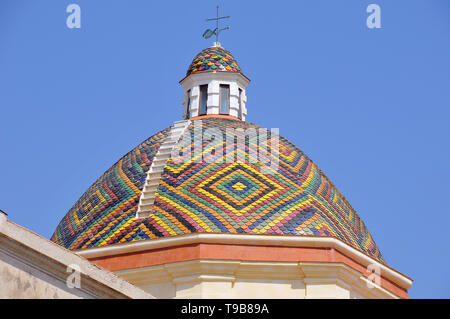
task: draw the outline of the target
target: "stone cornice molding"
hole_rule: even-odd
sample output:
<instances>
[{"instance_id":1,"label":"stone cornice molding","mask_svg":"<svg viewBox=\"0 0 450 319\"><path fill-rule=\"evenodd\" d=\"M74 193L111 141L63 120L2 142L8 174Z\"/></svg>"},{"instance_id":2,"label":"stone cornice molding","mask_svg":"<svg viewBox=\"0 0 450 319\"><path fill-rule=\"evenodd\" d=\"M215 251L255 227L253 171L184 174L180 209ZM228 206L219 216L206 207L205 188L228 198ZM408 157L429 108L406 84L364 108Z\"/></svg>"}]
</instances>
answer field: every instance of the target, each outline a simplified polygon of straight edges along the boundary
<instances>
[{"instance_id":1,"label":"stone cornice molding","mask_svg":"<svg viewBox=\"0 0 450 319\"><path fill-rule=\"evenodd\" d=\"M412 284L412 280L408 277L397 271L381 263L339 240L331 237L296 236L263 235L235 234L197 233L171 237L141 241L130 243L113 245L105 247L93 248L77 251L79 255L89 259L157 249L201 243L224 244L258 245L263 246L298 247L332 248L337 250L365 267L369 265L376 265L381 271L382 276L406 290L410 288Z\"/></svg>"},{"instance_id":2,"label":"stone cornice molding","mask_svg":"<svg viewBox=\"0 0 450 319\"><path fill-rule=\"evenodd\" d=\"M206 260L201 259L156 266L116 271L118 275L138 285L148 285L169 282L174 285L194 284L204 282L228 282L233 286L236 280L254 279L275 280L288 280L292 281L299 280L305 284L305 298L308 298L308 287L318 284L333 284L348 290L352 290L367 298L384 298L395 299L399 297L378 285L369 283L364 276L347 265L340 263L317 263L257 262L218 260ZM368 290L368 285L372 286Z\"/></svg>"}]
</instances>

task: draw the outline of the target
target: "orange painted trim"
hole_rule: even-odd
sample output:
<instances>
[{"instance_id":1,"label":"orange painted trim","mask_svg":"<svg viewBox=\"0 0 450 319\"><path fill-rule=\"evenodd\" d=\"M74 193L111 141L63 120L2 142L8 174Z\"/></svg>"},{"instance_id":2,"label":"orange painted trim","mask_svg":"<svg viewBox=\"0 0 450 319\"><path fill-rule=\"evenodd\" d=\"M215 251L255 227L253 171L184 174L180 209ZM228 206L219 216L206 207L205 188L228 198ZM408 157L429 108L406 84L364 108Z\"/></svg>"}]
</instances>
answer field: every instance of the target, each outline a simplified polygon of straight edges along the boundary
<instances>
[{"instance_id":1,"label":"orange painted trim","mask_svg":"<svg viewBox=\"0 0 450 319\"><path fill-rule=\"evenodd\" d=\"M116 255L93 258L89 259L93 263L110 271L139 268L200 259L221 260L236 260L255 261L278 262L304 262L343 263L367 277L371 274L367 270L364 266L334 249L330 248L294 247L270 246L243 245L231 244L212 244L201 243L175 247L171 247ZM380 284L384 288L401 298L408 298L408 292L396 284L381 276Z\"/></svg>"},{"instance_id":2,"label":"orange painted trim","mask_svg":"<svg viewBox=\"0 0 450 319\"><path fill-rule=\"evenodd\" d=\"M229 115L217 114L205 114L207 115L202 115L191 118L188 120L199 120L207 118L220 118L236 120L243 121L237 117Z\"/></svg>"}]
</instances>

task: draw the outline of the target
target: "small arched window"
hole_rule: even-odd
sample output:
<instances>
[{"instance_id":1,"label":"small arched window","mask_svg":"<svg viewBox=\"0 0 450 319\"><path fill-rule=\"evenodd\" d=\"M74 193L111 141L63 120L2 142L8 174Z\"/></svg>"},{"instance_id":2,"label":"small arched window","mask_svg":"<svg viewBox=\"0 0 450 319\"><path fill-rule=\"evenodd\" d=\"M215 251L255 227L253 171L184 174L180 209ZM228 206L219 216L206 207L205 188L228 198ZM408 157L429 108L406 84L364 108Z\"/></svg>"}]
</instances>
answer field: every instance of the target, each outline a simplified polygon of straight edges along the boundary
<instances>
[{"instance_id":1,"label":"small arched window","mask_svg":"<svg viewBox=\"0 0 450 319\"><path fill-rule=\"evenodd\" d=\"M188 90L187 94L187 98L186 115L186 119L189 119L190 118L191 106L191 90Z\"/></svg>"},{"instance_id":2,"label":"small arched window","mask_svg":"<svg viewBox=\"0 0 450 319\"><path fill-rule=\"evenodd\" d=\"M207 113L207 108L208 90L208 85L200 85L200 102L199 111L199 115L206 115Z\"/></svg>"},{"instance_id":3,"label":"small arched window","mask_svg":"<svg viewBox=\"0 0 450 319\"><path fill-rule=\"evenodd\" d=\"M237 106L239 106L238 111L238 118L241 119L242 119L242 90L243 89L239 88L239 98L238 96L239 102L238 100L239 105Z\"/></svg>"},{"instance_id":4,"label":"small arched window","mask_svg":"<svg viewBox=\"0 0 450 319\"><path fill-rule=\"evenodd\" d=\"M229 99L230 101L230 87L229 85L221 84L220 87L220 113L223 114L229 114L229 110L230 104Z\"/></svg>"}]
</instances>

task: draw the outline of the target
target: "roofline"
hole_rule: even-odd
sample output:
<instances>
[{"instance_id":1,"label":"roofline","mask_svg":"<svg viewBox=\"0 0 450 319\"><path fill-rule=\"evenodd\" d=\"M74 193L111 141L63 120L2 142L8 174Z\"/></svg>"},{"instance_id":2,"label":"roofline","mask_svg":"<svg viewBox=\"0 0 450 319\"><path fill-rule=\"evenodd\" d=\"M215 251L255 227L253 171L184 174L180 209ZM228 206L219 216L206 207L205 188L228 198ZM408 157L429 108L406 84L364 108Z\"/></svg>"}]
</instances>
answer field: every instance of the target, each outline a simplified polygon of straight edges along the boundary
<instances>
[{"instance_id":1,"label":"roofline","mask_svg":"<svg viewBox=\"0 0 450 319\"><path fill-rule=\"evenodd\" d=\"M194 233L170 237L115 244L103 247L90 248L76 251L77 254L88 259L148 250L159 249L176 246L203 243L219 243L257 245L266 246L303 247L328 248L332 248L336 249L365 266L376 264L381 270L386 278L397 284L404 289L409 289L414 281L409 277L354 248L340 240L333 237L311 236L299 236L246 234L208 233Z\"/></svg>"},{"instance_id":2,"label":"roofline","mask_svg":"<svg viewBox=\"0 0 450 319\"><path fill-rule=\"evenodd\" d=\"M200 71L186 75L183 79L179 81L179 84L182 84L186 79L192 75L202 74L211 73L223 73L232 74L236 74L240 75L245 78L250 84L251 80L241 72L235 72L225 71L215 70L213 71Z\"/></svg>"}]
</instances>

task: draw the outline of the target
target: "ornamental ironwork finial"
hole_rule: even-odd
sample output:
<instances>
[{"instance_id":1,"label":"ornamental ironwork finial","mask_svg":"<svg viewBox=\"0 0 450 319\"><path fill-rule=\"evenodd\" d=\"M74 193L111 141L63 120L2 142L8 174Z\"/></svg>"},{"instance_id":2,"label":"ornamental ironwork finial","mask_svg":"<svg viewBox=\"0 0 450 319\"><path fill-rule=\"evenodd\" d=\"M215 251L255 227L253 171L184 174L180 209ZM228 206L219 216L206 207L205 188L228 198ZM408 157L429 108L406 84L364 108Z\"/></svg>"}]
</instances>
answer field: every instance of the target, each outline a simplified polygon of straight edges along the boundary
<instances>
[{"instance_id":1,"label":"ornamental ironwork finial","mask_svg":"<svg viewBox=\"0 0 450 319\"><path fill-rule=\"evenodd\" d=\"M219 6L217 6L217 14L216 18L210 18L206 19L207 22L212 21L216 21L216 27L214 30L208 29L203 33L203 38L207 39L214 35L216 36L216 41L214 44L214 46L220 46L219 37L220 32L225 30L229 30L230 28L228 25L227 27L220 29L219 26L219 20L224 19L230 18L230 16L227 16L219 17Z\"/></svg>"}]
</instances>

